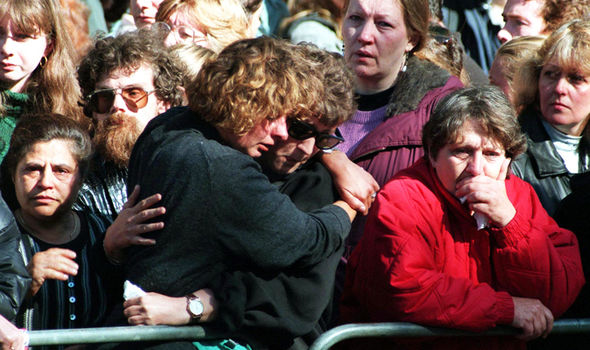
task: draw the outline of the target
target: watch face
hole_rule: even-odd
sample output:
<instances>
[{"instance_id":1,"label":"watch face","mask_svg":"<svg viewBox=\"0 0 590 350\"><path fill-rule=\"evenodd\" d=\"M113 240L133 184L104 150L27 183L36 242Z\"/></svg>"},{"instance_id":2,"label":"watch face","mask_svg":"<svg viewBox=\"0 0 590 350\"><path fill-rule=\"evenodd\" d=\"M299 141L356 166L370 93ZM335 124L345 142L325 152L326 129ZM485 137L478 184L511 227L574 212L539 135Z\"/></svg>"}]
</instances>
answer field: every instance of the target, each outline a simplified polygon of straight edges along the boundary
<instances>
[{"instance_id":1,"label":"watch face","mask_svg":"<svg viewBox=\"0 0 590 350\"><path fill-rule=\"evenodd\" d=\"M189 304L189 307L192 314L196 316L200 316L203 312L204 308L202 302L198 299L192 299Z\"/></svg>"}]
</instances>

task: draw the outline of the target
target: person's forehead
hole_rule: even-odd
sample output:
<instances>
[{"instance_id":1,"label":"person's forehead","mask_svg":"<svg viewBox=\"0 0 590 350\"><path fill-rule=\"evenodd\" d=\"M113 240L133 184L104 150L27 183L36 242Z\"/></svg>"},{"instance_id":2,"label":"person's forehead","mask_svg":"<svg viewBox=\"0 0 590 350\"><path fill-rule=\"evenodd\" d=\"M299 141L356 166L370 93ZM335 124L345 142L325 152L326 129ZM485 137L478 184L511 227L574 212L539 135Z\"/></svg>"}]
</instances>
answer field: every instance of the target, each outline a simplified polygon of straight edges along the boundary
<instances>
[{"instance_id":1,"label":"person's forehead","mask_svg":"<svg viewBox=\"0 0 590 350\"><path fill-rule=\"evenodd\" d=\"M136 6L134 7L139 8L145 6L159 7L160 5L164 0L131 0L131 6Z\"/></svg>"},{"instance_id":2,"label":"person's forehead","mask_svg":"<svg viewBox=\"0 0 590 350\"><path fill-rule=\"evenodd\" d=\"M537 0L508 0L504 8L503 15L506 17L521 17L526 18L540 15L540 11L543 5L543 1Z\"/></svg>"},{"instance_id":3,"label":"person's forehead","mask_svg":"<svg viewBox=\"0 0 590 350\"><path fill-rule=\"evenodd\" d=\"M104 88L122 88L130 86L141 87L145 89L153 89L154 86L153 81L153 71L151 67L144 63L134 70L124 67L118 68L103 77L97 82L96 87L97 89Z\"/></svg>"},{"instance_id":4,"label":"person's forehead","mask_svg":"<svg viewBox=\"0 0 590 350\"><path fill-rule=\"evenodd\" d=\"M167 20L172 24L178 26L182 25L192 27L200 27L200 23L195 16L187 12L191 9L189 8L185 8L172 12Z\"/></svg>"},{"instance_id":5,"label":"person's forehead","mask_svg":"<svg viewBox=\"0 0 590 350\"><path fill-rule=\"evenodd\" d=\"M467 146L479 147L488 149L491 148L497 149L495 148L503 149L503 147L499 141L489 135L480 123L472 120L467 120L457 132L456 139L448 145L452 147Z\"/></svg>"}]
</instances>

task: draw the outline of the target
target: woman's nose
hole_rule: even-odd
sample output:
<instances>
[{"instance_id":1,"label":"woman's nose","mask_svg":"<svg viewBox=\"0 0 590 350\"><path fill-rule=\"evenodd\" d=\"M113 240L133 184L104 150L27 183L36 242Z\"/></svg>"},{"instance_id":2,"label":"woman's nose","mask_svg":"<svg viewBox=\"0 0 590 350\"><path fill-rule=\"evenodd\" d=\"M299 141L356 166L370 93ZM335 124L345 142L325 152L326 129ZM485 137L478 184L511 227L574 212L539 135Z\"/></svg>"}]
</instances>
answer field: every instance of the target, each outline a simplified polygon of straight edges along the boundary
<instances>
[{"instance_id":1,"label":"woman's nose","mask_svg":"<svg viewBox=\"0 0 590 350\"><path fill-rule=\"evenodd\" d=\"M471 174L471 175L476 176L483 174L483 156L480 152L475 152L471 158L470 157L469 162L466 170Z\"/></svg>"}]
</instances>

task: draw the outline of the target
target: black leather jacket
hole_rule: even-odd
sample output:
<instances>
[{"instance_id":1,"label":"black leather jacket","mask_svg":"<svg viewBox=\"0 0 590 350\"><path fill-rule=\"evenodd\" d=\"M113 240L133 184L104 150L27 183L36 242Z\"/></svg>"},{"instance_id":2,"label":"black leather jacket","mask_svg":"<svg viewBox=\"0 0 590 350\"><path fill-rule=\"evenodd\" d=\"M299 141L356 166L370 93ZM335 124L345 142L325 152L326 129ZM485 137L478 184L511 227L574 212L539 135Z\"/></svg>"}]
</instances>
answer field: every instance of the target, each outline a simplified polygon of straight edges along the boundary
<instances>
[{"instance_id":1,"label":"black leather jacket","mask_svg":"<svg viewBox=\"0 0 590 350\"><path fill-rule=\"evenodd\" d=\"M126 181L128 172L127 168L122 168L118 167L112 163L104 161L100 155L96 155L93 159L92 165L89 173L78 193L78 197L74 205L74 209L82 211L88 211L101 214L109 218L114 221L121 210L127 199Z\"/></svg>"},{"instance_id":2,"label":"black leather jacket","mask_svg":"<svg viewBox=\"0 0 590 350\"><path fill-rule=\"evenodd\" d=\"M512 164L512 169L513 173L531 184L535 190L543 206L551 216L553 216L561 200L571 192L570 181L576 175L568 172L563 161L549 137L541 122L542 115L531 107L524 111L520 117L520 121L523 132L527 133L528 148L526 152L516 158ZM589 170L588 163L584 160L588 151L587 143L581 142L580 147L582 173Z\"/></svg>"},{"instance_id":3,"label":"black leather jacket","mask_svg":"<svg viewBox=\"0 0 590 350\"><path fill-rule=\"evenodd\" d=\"M12 212L0 195L0 314L12 321L15 317L24 298L29 288L31 280L24 264L24 261L19 250L21 242L21 235Z\"/></svg>"}]
</instances>

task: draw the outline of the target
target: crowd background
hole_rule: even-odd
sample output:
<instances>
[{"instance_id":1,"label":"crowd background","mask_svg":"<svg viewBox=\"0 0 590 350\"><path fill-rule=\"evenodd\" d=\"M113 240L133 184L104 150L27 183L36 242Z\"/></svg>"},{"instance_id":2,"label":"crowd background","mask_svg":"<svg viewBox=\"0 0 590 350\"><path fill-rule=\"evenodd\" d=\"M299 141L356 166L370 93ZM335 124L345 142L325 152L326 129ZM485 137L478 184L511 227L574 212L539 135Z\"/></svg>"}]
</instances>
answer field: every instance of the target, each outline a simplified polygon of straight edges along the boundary
<instances>
[{"instance_id":1,"label":"crowd background","mask_svg":"<svg viewBox=\"0 0 590 350\"><path fill-rule=\"evenodd\" d=\"M343 322L403 321L479 331L503 324L523 330L519 339L471 339L464 342L401 342L394 345L409 348L551 348L587 344L587 335L544 339L558 317L590 317L587 288L583 286L589 266L590 107L590 1L520 0L3 0L0 4L0 90L1 232L0 335L3 350L25 348L25 330L152 324L182 325L198 323L221 332L222 339L195 343L104 344L100 348L201 349L306 349L324 331ZM124 280L139 284L148 294L124 297ZM343 345L350 348L393 346L364 340ZM486 302L472 310L474 298Z\"/></svg>"}]
</instances>

